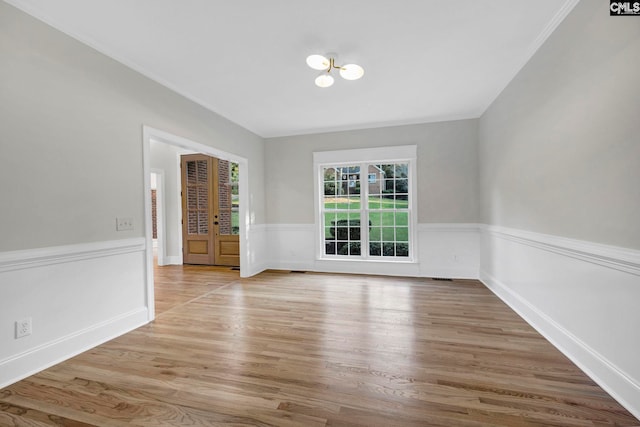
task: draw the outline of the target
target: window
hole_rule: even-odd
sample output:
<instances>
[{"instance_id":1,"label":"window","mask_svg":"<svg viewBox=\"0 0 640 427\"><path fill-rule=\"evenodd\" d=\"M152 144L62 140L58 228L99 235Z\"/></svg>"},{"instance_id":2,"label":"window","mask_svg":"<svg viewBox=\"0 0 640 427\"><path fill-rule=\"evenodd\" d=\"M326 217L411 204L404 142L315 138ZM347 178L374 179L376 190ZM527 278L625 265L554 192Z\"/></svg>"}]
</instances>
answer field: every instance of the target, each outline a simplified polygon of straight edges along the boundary
<instances>
[{"instance_id":1,"label":"window","mask_svg":"<svg viewBox=\"0 0 640 427\"><path fill-rule=\"evenodd\" d=\"M411 261L415 258L413 233L415 229L415 210L413 206L415 147L405 147L381 148L369 150L349 150L345 152L330 152L314 153L314 161L318 178L317 188L319 237L319 259L346 259L400 261ZM408 158L393 158L389 156L392 160L366 159L381 154L397 154L399 148L409 154ZM359 153L364 159L360 161L337 162L329 161L335 158L357 158Z\"/></svg>"},{"instance_id":2,"label":"window","mask_svg":"<svg viewBox=\"0 0 640 427\"><path fill-rule=\"evenodd\" d=\"M229 186L231 190L231 212L232 224L231 234L235 235L239 235L240 224L239 223L239 164L231 161L229 171Z\"/></svg>"},{"instance_id":3,"label":"window","mask_svg":"<svg viewBox=\"0 0 640 427\"><path fill-rule=\"evenodd\" d=\"M217 159L218 181L217 179L218 191L217 206L218 230L221 235L239 235L239 167L238 163L231 162L226 160Z\"/></svg>"}]
</instances>

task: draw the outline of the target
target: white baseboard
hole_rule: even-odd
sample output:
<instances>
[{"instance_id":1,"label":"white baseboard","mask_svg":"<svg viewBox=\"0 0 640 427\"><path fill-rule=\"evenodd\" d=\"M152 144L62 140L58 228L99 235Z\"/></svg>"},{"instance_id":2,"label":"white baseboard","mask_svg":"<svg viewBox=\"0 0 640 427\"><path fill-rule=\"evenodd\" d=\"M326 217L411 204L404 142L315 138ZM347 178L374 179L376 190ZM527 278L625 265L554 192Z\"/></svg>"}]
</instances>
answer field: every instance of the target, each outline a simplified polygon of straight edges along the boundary
<instances>
[{"instance_id":1,"label":"white baseboard","mask_svg":"<svg viewBox=\"0 0 640 427\"><path fill-rule=\"evenodd\" d=\"M182 256L165 256L164 259L164 264L162 265L182 265L183 261Z\"/></svg>"},{"instance_id":2,"label":"white baseboard","mask_svg":"<svg viewBox=\"0 0 640 427\"><path fill-rule=\"evenodd\" d=\"M145 240L141 238L129 239L0 253L0 387L23 378L142 325L148 322L149 313L146 304L146 284L144 279L145 253ZM14 327L16 321L27 317L32 318L32 335L16 339Z\"/></svg>"},{"instance_id":3,"label":"white baseboard","mask_svg":"<svg viewBox=\"0 0 640 427\"><path fill-rule=\"evenodd\" d=\"M485 226L482 231L482 257L480 279L484 284L633 414L640 419L640 366L637 362L640 351L640 335L637 330L640 325L640 311L636 308L640 297L640 252L631 250L518 230Z\"/></svg>"},{"instance_id":4,"label":"white baseboard","mask_svg":"<svg viewBox=\"0 0 640 427\"><path fill-rule=\"evenodd\" d=\"M260 263L262 264L256 264L251 266L252 268L246 272L248 273L246 274L242 274L241 272L241 277L245 278L246 277L251 277L261 273L262 272L269 269L269 266L265 263Z\"/></svg>"},{"instance_id":5,"label":"white baseboard","mask_svg":"<svg viewBox=\"0 0 640 427\"><path fill-rule=\"evenodd\" d=\"M62 337L15 355L4 360L0 361L0 389L18 381L106 342L143 325L148 322L148 313L146 308L141 308L135 311L114 318Z\"/></svg>"}]
</instances>

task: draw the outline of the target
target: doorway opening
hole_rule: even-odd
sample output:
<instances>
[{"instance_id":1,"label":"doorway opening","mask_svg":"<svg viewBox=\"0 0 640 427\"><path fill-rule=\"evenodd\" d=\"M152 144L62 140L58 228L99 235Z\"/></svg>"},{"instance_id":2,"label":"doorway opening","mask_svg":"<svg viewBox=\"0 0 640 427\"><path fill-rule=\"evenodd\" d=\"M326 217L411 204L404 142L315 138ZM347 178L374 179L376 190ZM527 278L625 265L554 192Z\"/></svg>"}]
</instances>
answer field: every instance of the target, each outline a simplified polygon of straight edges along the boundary
<instances>
[{"instance_id":1,"label":"doorway opening","mask_svg":"<svg viewBox=\"0 0 640 427\"><path fill-rule=\"evenodd\" d=\"M252 269L249 253L248 225L249 221L250 203L248 193L248 159L193 141L152 128L143 126L143 163L145 199L146 272L147 304L150 320L155 319L154 296L154 244L152 190L152 172L155 176L156 214L156 237L158 265L185 264L188 260L183 257L182 249L183 241L182 222L188 222L188 214L183 217L182 196L181 198L182 184L180 169L181 155L203 155L217 161L216 166L227 165L229 180L218 180L217 194L228 189L229 201L228 205L214 207L220 212L215 214L212 206L212 221L217 214L218 224L211 223L211 230L218 230L220 245L218 259L230 266L239 266L241 277L249 277ZM228 215L233 222L227 225L220 223L221 215ZM158 167L156 156L164 157L163 167ZM235 259L224 258L235 251ZM221 209L229 212L221 213ZM214 246L212 253L216 251Z\"/></svg>"}]
</instances>

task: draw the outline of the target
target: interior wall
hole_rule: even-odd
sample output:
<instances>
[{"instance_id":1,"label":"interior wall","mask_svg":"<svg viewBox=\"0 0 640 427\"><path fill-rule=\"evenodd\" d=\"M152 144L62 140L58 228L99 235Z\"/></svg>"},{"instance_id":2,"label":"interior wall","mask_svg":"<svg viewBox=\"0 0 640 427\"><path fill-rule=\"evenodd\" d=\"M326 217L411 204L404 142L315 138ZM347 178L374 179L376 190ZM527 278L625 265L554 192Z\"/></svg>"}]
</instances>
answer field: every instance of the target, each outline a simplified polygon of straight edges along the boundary
<instances>
[{"instance_id":1,"label":"interior wall","mask_svg":"<svg viewBox=\"0 0 640 427\"><path fill-rule=\"evenodd\" d=\"M578 4L481 118L479 124L480 199L482 222L486 223L481 240L481 279L638 417L640 413L640 367L635 356L640 352L640 312L634 303L640 300L640 150L637 127L640 110L640 87L637 83L640 67L640 20L636 17L609 17L608 2L583 0Z\"/></svg>"},{"instance_id":2,"label":"interior wall","mask_svg":"<svg viewBox=\"0 0 640 427\"><path fill-rule=\"evenodd\" d=\"M0 225L0 251L143 236L142 167L142 124L148 125L249 159L252 168L250 186L254 223L264 223L263 146L261 138L33 18L3 2L0 6L0 52L4 61L0 71L0 121L3 130L2 163L0 170L0 190L12 202L0 204L0 216L5 219ZM115 232L115 216L134 217L134 230L130 232Z\"/></svg>"},{"instance_id":3,"label":"interior wall","mask_svg":"<svg viewBox=\"0 0 640 427\"><path fill-rule=\"evenodd\" d=\"M151 168L163 170L165 179L164 186L164 208L163 213L165 221L164 229L166 264L182 264L182 249L181 235L179 231L181 224L180 206L181 206L180 192L179 167L178 160L181 153L185 153L186 151L178 147L163 143L151 141L150 148L150 162Z\"/></svg>"},{"instance_id":4,"label":"interior wall","mask_svg":"<svg viewBox=\"0 0 640 427\"><path fill-rule=\"evenodd\" d=\"M640 86L637 82L640 69L640 20L632 17L610 17L607 4L598 0L583 0L572 12L482 117L480 122L481 207L482 222L629 248L640 249L640 184L640 145L638 137L637 122L640 109Z\"/></svg>"},{"instance_id":5,"label":"interior wall","mask_svg":"<svg viewBox=\"0 0 640 427\"><path fill-rule=\"evenodd\" d=\"M314 223L313 152L347 149L359 149L388 146L417 145L418 189L418 223L477 223L479 219L478 199L477 132L477 119L338 132L273 138L266 139L265 164L266 187L270 197L266 200L267 224L310 224Z\"/></svg>"},{"instance_id":6,"label":"interior wall","mask_svg":"<svg viewBox=\"0 0 640 427\"><path fill-rule=\"evenodd\" d=\"M0 1L0 126L2 134L0 162L0 237L0 385L27 375L140 325L149 319L150 311L146 304L144 224L143 124L249 159L249 223L261 225L265 220L264 195L263 142L261 138L16 9ZM15 321L29 316L33 321L33 335L19 339L15 338ZM116 231L116 216L133 218L133 230Z\"/></svg>"},{"instance_id":7,"label":"interior wall","mask_svg":"<svg viewBox=\"0 0 640 427\"><path fill-rule=\"evenodd\" d=\"M266 204L268 226L265 243L268 248L268 264L271 268L318 271L436 277L477 278L479 265L478 197L477 120L456 121L284 137L267 139L265 151L266 190L269 195ZM327 151L371 148L414 144L417 148L417 196L418 226L416 232L418 242L413 263L334 261L316 259L317 228L315 224L313 153L317 151Z\"/></svg>"}]
</instances>

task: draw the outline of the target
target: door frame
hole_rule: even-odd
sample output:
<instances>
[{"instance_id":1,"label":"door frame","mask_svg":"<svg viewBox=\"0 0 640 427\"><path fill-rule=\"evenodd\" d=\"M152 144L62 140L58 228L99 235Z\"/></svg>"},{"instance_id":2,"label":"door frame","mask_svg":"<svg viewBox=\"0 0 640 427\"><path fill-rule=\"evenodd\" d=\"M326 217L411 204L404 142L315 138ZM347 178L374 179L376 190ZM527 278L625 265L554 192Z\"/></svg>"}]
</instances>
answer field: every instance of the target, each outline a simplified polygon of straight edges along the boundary
<instances>
[{"instance_id":1,"label":"door frame","mask_svg":"<svg viewBox=\"0 0 640 427\"><path fill-rule=\"evenodd\" d=\"M146 294L146 302L150 321L155 318L155 310L153 264L152 230L151 211L151 188L150 177L152 170L150 165L151 141L155 141L174 146L197 153L201 153L224 160L228 160L237 163L239 167L239 213L240 277L249 277L252 271L251 258L248 254L249 242L248 232L249 212L251 212L249 192L249 160L243 157L148 126L143 125L143 169L144 203L145 244L146 260L145 266Z\"/></svg>"}]
</instances>

